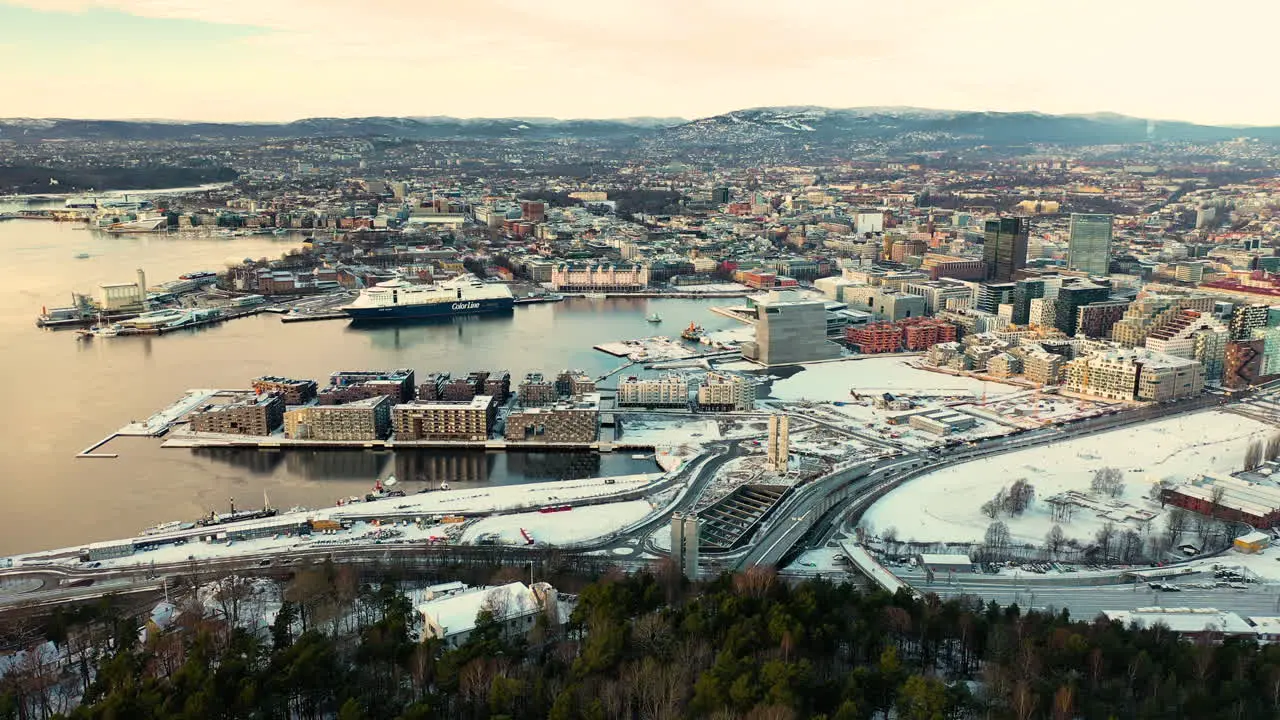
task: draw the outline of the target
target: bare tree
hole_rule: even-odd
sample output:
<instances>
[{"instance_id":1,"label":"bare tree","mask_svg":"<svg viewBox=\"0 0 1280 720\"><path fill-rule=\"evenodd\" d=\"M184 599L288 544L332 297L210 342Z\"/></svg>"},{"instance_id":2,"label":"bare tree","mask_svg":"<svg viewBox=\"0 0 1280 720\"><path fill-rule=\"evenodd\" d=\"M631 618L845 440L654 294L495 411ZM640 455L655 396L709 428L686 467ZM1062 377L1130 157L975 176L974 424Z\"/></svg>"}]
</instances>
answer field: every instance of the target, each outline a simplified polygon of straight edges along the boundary
<instances>
[{"instance_id":1,"label":"bare tree","mask_svg":"<svg viewBox=\"0 0 1280 720\"><path fill-rule=\"evenodd\" d=\"M983 545L990 556L1001 557L1009 546L1010 540L1010 532L1007 524L1001 521L990 523L985 533Z\"/></svg>"},{"instance_id":2,"label":"bare tree","mask_svg":"<svg viewBox=\"0 0 1280 720\"><path fill-rule=\"evenodd\" d=\"M1056 557L1059 552L1065 544L1066 540L1065 534L1060 525L1054 524L1045 537L1045 546L1049 552L1051 557Z\"/></svg>"},{"instance_id":3,"label":"bare tree","mask_svg":"<svg viewBox=\"0 0 1280 720\"><path fill-rule=\"evenodd\" d=\"M1117 497L1122 494L1124 489L1123 480L1123 474L1118 468L1107 467L1096 470L1091 481L1091 492L1098 495L1106 495Z\"/></svg>"},{"instance_id":4,"label":"bare tree","mask_svg":"<svg viewBox=\"0 0 1280 720\"><path fill-rule=\"evenodd\" d=\"M1169 489L1173 484L1167 479L1163 479L1152 485L1148 495L1149 499L1154 502L1160 503L1163 508L1164 503L1164 497L1165 491Z\"/></svg>"},{"instance_id":5,"label":"bare tree","mask_svg":"<svg viewBox=\"0 0 1280 720\"><path fill-rule=\"evenodd\" d=\"M1176 544L1184 532L1188 530L1191 517L1189 512L1182 508L1173 508L1167 516L1165 522L1165 528L1169 546L1171 547Z\"/></svg>"},{"instance_id":6,"label":"bare tree","mask_svg":"<svg viewBox=\"0 0 1280 720\"><path fill-rule=\"evenodd\" d=\"M1264 450L1261 441L1253 441L1247 446L1243 468L1246 471L1254 470L1260 466L1263 458Z\"/></svg>"},{"instance_id":7,"label":"bare tree","mask_svg":"<svg viewBox=\"0 0 1280 720\"><path fill-rule=\"evenodd\" d=\"M1104 559L1111 557L1112 543L1116 535L1116 529L1113 523L1107 522L1099 529L1095 535L1095 539L1096 543L1100 549Z\"/></svg>"},{"instance_id":8,"label":"bare tree","mask_svg":"<svg viewBox=\"0 0 1280 720\"><path fill-rule=\"evenodd\" d=\"M1023 479L1019 479L1014 482L1007 495L1005 502L1006 510L1011 516L1020 515L1033 505L1035 494L1035 487Z\"/></svg>"}]
</instances>

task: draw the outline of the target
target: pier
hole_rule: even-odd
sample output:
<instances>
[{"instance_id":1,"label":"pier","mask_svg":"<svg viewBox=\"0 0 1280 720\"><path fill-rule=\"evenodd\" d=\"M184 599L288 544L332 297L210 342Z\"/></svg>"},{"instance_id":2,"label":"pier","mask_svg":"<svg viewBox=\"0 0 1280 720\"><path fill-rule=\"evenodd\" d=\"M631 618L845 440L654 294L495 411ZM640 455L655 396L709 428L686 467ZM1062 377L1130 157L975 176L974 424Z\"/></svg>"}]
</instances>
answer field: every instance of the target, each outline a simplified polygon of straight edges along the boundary
<instances>
[{"instance_id":1,"label":"pier","mask_svg":"<svg viewBox=\"0 0 1280 720\"><path fill-rule=\"evenodd\" d=\"M113 433L83 450L74 457L79 458L92 459L96 458L113 459L118 457L118 453L98 453L94 451L119 437L119 433Z\"/></svg>"}]
</instances>

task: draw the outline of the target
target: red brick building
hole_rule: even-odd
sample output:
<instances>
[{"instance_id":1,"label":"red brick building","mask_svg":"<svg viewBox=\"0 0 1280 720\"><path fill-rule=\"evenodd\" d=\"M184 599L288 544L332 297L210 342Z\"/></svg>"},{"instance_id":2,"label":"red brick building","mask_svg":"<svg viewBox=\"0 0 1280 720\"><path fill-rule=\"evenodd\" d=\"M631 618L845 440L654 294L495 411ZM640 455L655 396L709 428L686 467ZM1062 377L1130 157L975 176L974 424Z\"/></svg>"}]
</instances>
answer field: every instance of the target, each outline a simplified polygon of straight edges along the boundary
<instances>
[{"instance_id":1,"label":"red brick building","mask_svg":"<svg viewBox=\"0 0 1280 720\"><path fill-rule=\"evenodd\" d=\"M938 344L948 342L954 342L957 337L957 329L955 325L943 320L932 318L911 318L899 321L898 325L902 328L903 332L905 349L911 351L924 351Z\"/></svg>"},{"instance_id":2,"label":"red brick building","mask_svg":"<svg viewBox=\"0 0 1280 720\"><path fill-rule=\"evenodd\" d=\"M903 332L899 326L888 323L876 323L854 328L846 328L846 339L851 344L856 346L861 353L868 354L885 353L898 351L902 347Z\"/></svg>"},{"instance_id":3,"label":"red brick building","mask_svg":"<svg viewBox=\"0 0 1280 720\"><path fill-rule=\"evenodd\" d=\"M749 287L756 289L766 289L775 287L777 279L777 275L771 272L751 270L742 272L742 282Z\"/></svg>"}]
</instances>

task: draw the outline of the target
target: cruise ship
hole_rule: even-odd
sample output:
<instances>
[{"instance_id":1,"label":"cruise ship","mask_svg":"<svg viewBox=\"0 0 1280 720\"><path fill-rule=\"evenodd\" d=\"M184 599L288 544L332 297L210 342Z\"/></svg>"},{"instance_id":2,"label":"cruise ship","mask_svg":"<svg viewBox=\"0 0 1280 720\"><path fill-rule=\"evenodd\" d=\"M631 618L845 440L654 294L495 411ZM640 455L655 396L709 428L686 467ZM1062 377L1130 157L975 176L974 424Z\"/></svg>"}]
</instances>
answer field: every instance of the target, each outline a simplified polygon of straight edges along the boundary
<instances>
[{"instance_id":1,"label":"cruise ship","mask_svg":"<svg viewBox=\"0 0 1280 720\"><path fill-rule=\"evenodd\" d=\"M445 318L459 315L480 314L510 311L514 306L514 298L509 288L503 284L484 283L471 276L465 276L445 283L429 285L418 285L399 279L379 283L373 287L362 290L356 300L342 308L353 321L390 320L429 318Z\"/></svg>"}]
</instances>

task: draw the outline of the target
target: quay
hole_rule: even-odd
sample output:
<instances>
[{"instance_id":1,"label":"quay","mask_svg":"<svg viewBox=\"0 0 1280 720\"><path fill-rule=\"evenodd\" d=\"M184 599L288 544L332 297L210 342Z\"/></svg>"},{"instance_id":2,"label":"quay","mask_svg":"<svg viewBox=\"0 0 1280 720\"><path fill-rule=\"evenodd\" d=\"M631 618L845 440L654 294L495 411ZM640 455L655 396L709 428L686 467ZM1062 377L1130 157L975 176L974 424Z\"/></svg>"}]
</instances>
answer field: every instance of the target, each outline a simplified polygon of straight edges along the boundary
<instances>
[{"instance_id":1,"label":"quay","mask_svg":"<svg viewBox=\"0 0 1280 720\"><path fill-rule=\"evenodd\" d=\"M90 446L86 448L76 455L77 458L82 458L91 459L98 458L111 459L119 457L117 453L98 453L94 451L120 436L119 432L109 435Z\"/></svg>"},{"instance_id":2,"label":"quay","mask_svg":"<svg viewBox=\"0 0 1280 720\"><path fill-rule=\"evenodd\" d=\"M280 323L306 322L327 320L350 319L346 313L340 310L330 310L328 311L304 312L287 312L280 315Z\"/></svg>"},{"instance_id":3,"label":"quay","mask_svg":"<svg viewBox=\"0 0 1280 720\"><path fill-rule=\"evenodd\" d=\"M289 439L278 435L266 436L241 436L181 433L172 435L162 443L161 448L236 448L266 450L294 449L298 448L317 449L388 451L398 449L449 449L515 451L589 451L608 453L620 450L646 450L651 452L657 449L653 443L633 443L624 441L566 442L507 441L498 439L480 441L422 440L321 440Z\"/></svg>"},{"instance_id":4,"label":"quay","mask_svg":"<svg viewBox=\"0 0 1280 720\"><path fill-rule=\"evenodd\" d=\"M660 292L656 291L646 292L560 293L565 297L573 297L582 298L602 295L610 299L625 299L629 298L646 299L706 299L747 297L753 293L744 288L743 290L725 291L690 292Z\"/></svg>"}]
</instances>

